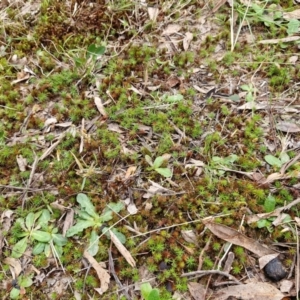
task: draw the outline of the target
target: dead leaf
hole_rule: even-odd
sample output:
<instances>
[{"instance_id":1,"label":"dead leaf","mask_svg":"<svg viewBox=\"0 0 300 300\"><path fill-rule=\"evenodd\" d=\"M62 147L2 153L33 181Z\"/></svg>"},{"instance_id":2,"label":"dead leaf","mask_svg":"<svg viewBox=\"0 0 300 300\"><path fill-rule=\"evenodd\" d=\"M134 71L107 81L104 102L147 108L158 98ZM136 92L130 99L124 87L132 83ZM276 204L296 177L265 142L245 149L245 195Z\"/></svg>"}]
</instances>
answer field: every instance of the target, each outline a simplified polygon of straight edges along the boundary
<instances>
[{"instance_id":1,"label":"dead leaf","mask_svg":"<svg viewBox=\"0 0 300 300\"><path fill-rule=\"evenodd\" d=\"M237 298L241 300L257 299L272 300L281 300L286 296L283 294L271 284L264 282L252 282L243 285L239 285L231 286L224 288L220 290L215 293L213 299L223 300L227 300L231 297Z\"/></svg>"},{"instance_id":2,"label":"dead leaf","mask_svg":"<svg viewBox=\"0 0 300 300\"><path fill-rule=\"evenodd\" d=\"M170 35L176 33L178 33L180 31L181 27L180 25L176 24L169 24L166 28L162 33L162 35Z\"/></svg>"},{"instance_id":3,"label":"dead leaf","mask_svg":"<svg viewBox=\"0 0 300 300\"><path fill-rule=\"evenodd\" d=\"M101 288L94 289L100 294L101 295L108 290L108 285L110 281L110 276L107 270L90 255L86 249L83 256L88 260L88 261L95 270L101 283Z\"/></svg>"},{"instance_id":4,"label":"dead leaf","mask_svg":"<svg viewBox=\"0 0 300 300\"><path fill-rule=\"evenodd\" d=\"M206 288L202 284L195 282L189 282L188 285L189 292L191 293L192 297L196 300L205 300L205 294Z\"/></svg>"},{"instance_id":5,"label":"dead leaf","mask_svg":"<svg viewBox=\"0 0 300 300\"><path fill-rule=\"evenodd\" d=\"M280 122L276 124L276 129L281 131L284 132L293 133L300 132L300 127L294 123L283 121L285 122Z\"/></svg>"},{"instance_id":6,"label":"dead leaf","mask_svg":"<svg viewBox=\"0 0 300 300\"><path fill-rule=\"evenodd\" d=\"M183 47L185 51L187 51L191 42L193 39L193 34L191 32L187 32L186 31L185 36L183 40Z\"/></svg>"},{"instance_id":7,"label":"dead leaf","mask_svg":"<svg viewBox=\"0 0 300 300\"><path fill-rule=\"evenodd\" d=\"M27 160L25 157L24 159L22 155L17 155L16 159L17 161L18 166L20 171L22 172L26 171L27 164Z\"/></svg>"},{"instance_id":8,"label":"dead leaf","mask_svg":"<svg viewBox=\"0 0 300 300\"><path fill-rule=\"evenodd\" d=\"M276 254L272 254L263 256L259 258L259 266L261 270L271 261L277 257L278 257L279 254L277 252Z\"/></svg>"},{"instance_id":9,"label":"dead leaf","mask_svg":"<svg viewBox=\"0 0 300 300\"><path fill-rule=\"evenodd\" d=\"M110 229L109 232L112 241L119 251L130 265L133 267L137 266L133 258L130 253L124 246L117 237Z\"/></svg>"},{"instance_id":10,"label":"dead leaf","mask_svg":"<svg viewBox=\"0 0 300 300\"><path fill-rule=\"evenodd\" d=\"M156 22L159 12L158 8L156 7L148 7L148 11L149 19L154 22Z\"/></svg>"},{"instance_id":11,"label":"dead leaf","mask_svg":"<svg viewBox=\"0 0 300 300\"><path fill-rule=\"evenodd\" d=\"M125 175L125 179L127 179L134 175L135 172L137 168L136 166L130 166L127 170Z\"/></svg>"},{"instance_id":12,"label":"dead leaf","mask_svg":"<svg viewBox=\"0 0 300 300\"><path fill-rule=\"evenodd\" d=\"M176 76L173 76L169 77L166 83L169 88L172 88L181 83L181 80Z\"/></svg>"},{"instance_id":13,"label":"dead leaf","mask_svg":"<svg viewBox=\"0 0 300 300\"><path fill-rule=\"evenodd\" d=\"M100 97L94 97L94 102L98 110L102 115L103 117L107 117L108 116L105 109L103 103L102 105L102 101Z\"/></svg>"},{"instance_id":14,"label":"dead leaf","mask_svg":"<svg viewBox=\"0 0 300 300\"><path fill-rule=\"evenodd\" d=\"M211 218L208 218L203 220L203 222L210 231L219 238L236 245L243 247L261 257L265 255L266 255L277 253L257 241L253 239L249 238L238 231L229 227L220 224L214 223L213 223Z\"/></svg>"},{"instance_id":15,"label":"dead leaf","mask_svg":"<svg viewBox=\"0 0 300 300\"><path fill-rule=\"evenodd\" d=\"M22 267L20 261L17 259L9 257L8 257L4 259L4 263L8 265L9 265L12 276L15 279L19 276L22 271Z\"/></svg>"},{"instance_id":16,"label":"dead leaf","mask_svg":"<svg viewBox=\"0 0 300 300\"><path fill-rule=\"evenodd\" d=\"M300 9L296 9L296 10L288 12L284 12L282 17L287 20L296 19L300 19Z\"/></svg>"},{"instance_id":17,"label":"dead leaf","mask_svg":"<svg viewBox=\"0 0 300 300\"><path fill-rule=\"evenodd\" d=\"M65 236L68 229L72 227L74 220L74 209L68 209L65 219L62 232L62 235Z\"/></svg>"},{"instance_id":18,"label":"dead leaf","mask_svg":"<svg viewBox=\"0 0 300 300\"><path fill-rule=\"evenodd\" d=\"M280 290L282 293L286 293L290 294L292 289L294 285L293 281L289 280L282 280L280 283Z\"/></svg>"},{"instance_id":19,"label":"dead leaf","mask_svg":"<svg viewBox=\"0 0 300 300\"><path fill-rule=\"evenodd\" d=\"M192 230L181 230L181 233L183 238L186 242L191 243L197 245L198 243L197 237L194 231Z\"/></svg>"}]
</instances>

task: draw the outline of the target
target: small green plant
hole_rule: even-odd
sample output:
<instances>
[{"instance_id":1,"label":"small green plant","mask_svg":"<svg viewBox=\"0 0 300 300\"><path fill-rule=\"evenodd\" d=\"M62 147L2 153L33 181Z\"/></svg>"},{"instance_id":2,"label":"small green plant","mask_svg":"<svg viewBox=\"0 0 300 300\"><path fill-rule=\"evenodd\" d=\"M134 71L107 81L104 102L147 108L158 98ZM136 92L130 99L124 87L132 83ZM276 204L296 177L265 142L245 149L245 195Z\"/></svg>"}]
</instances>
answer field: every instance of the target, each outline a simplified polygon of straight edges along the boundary
<instances>
[{"instance_id":1,"label":"small green plant","mask_svg":"<svg viewBox=\"0 0 300 300\"><path fill-rule=\"evenodd\" d=\"M73 236L81 232L85 229L90 227L94 228L91 233L88 250L91 255L96 255L99 249L98 241L99 237L97 230L98 228L102 228L102 233L110 237L108 232L107 232L109 228L102 225L106 222L112 219L112 213L118 213L124 208L124 204L120 202L116 203L109 203L100 216L96 211L95 208L88 197L84 193L79 193L76 199L82 209L76 211L78 216L76 224L69 229L66 234L67 238ZM120 242L124 244L126 240L125 236L121 233L115 228L110 229L118 238Z\"/></svg>"},{"instance_id":2,"label":"small green plant","mask_svg":"<svg viewBox=\"0 0 300 300\"><path fill-rule=\"evenodd\" d=\"M166 154L162 156L158 156L153 162L150 156L148 155L145 156L145 158L148 163L151 167L151 169L156 171L158 173L165 177L170 177L172 176L172 172L169 168L161 167L170 157L170 155Z\"/></svg>"},{"instance_id":3,"label":"small green plant","mask_svg":"<svg viewBox=\"0 0 300 300\"><path fill-rule=\"evenodd\" d=\"M250 85L243 85L239 87L242 89L242 90L247 92L245 98L247 102L251 102L255 101L257 90L252 84L248 84Z\"/></svg>"},{"instance_id":4,"label":"small green plant","mask_svg":"<svg viewBox=\"0 0 300 300\"><path fill-rule=\"evenodd\" d=\"M33 254L36 255L42 253L43 251L48 258L52 252L54 256L59 257L63 252L62 247L66 244L67 240L65 237L58 233L58 229L51 225L48 224L51 218L48 210L45 209L36 213L29 213L26 218L20 218L16 220L16 224L20 226L22 230L17 236L23 238L12 248L12 257L17 258L21 257L27 248L30 243L36 243L33 249Z\"/></svg>"},{"instance_id":5,"label":"small green plant","mask_svg":"<svg viewBox=\"0 0 300 300\"><path fill-rule=\"evenodd\" d=\"M14 286L13 287L10 292L10 298L12 299L16 299L19 297L20 293L24 294L25 293L24 290L26 287L30 287L33 283L31 276L32 277L31 275L24 276L26 275L20 275L15 282Z\"/></svg>"},{"instance_id":6,"label":"small green plant","mask_svg":"<svg viewBox=\"0 0 300 300\"><path fill-rule=\"evenodd\" d=\"M146 282L148 283L145 283L141 284L141 293L144 300L159 300L161 299L159 294L159 290L155 288L153 289L150 283Z\"/></svg>"}]
</instances>

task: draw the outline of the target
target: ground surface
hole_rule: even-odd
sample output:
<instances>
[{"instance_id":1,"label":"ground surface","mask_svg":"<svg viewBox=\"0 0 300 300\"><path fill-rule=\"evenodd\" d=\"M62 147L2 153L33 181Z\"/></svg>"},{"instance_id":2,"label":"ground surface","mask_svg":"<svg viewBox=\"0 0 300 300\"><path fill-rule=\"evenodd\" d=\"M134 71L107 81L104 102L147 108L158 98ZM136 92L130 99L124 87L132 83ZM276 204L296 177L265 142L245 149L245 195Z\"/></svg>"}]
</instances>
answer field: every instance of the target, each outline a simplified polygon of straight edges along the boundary
<instances>
[{"instance_id":1,"label":"ground surface","mask_svg":"<svg viewBox=\"0 0 300 300\"><path fill-rule=\"evenodd\" d=\"M233 1L233 5L224 1L133 1L129 0L69 1L24 1L13 0L0 2L1 35L0 40L0 212L1 299L141 299L140 284L147 281L160 292L160 299L226 299L230 296L241 299L250 299L249 293L257 299L278 299L295 296L299 288L298 259L297 255L299 214L298 207L300 165L299 161L300 133L299 112L299 6L291 1ZM277 255L278 266L270 271L272 280L262 270L263 259L266 264Z\"/></svg>"}]
</instances>

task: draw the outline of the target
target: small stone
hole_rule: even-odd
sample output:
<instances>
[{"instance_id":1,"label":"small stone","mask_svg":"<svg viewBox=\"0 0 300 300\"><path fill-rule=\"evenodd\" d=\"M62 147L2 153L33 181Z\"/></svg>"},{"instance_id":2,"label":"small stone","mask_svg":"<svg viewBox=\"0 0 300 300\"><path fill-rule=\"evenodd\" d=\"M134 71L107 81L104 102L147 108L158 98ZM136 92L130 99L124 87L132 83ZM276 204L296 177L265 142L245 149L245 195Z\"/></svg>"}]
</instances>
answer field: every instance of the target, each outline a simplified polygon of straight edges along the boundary
<instances>
[{"instance_id":1,"label":"small stone","mask_svg":"<svg viewBox=\"0 0 300 300\"><path fill-rule=\"evenodd\" d=\"M273 281L277 282L286 277L287 276L287 272L281 261L276 257L267 264L264 268L265 273L267 277L271 279Z\"/></svg>"}]
</instances>

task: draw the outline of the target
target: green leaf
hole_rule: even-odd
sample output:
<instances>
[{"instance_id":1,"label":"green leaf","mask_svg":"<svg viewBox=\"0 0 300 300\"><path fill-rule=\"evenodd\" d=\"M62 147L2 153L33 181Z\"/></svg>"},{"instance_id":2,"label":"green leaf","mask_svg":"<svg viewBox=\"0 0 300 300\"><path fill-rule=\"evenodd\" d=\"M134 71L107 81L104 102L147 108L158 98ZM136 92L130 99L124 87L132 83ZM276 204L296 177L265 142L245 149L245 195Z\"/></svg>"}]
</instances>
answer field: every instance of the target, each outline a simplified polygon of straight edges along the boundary
<instances>
[{"instance_id":1,"label":"green leaf","mask_svg":"<svg viewBox=\"0 0 300 300\"><path fill-rule=\"evenodd\" d=\"M165 97L165 99L164 100L168 102L178 102L183 100L184 99L183 95L179 94L175 94L177 95L172 95Z\"/></svg>"},{"instance_id":2,"label":"green leaf","mask_svg":"<svg viewBox=\"0 0 300 300\"><path fill-rule=\"evenodd\" d=\"M89 244L88 251L92 256L94 256L98 253L99 247L99 236L98 236L96 231L94 229L91 233Z\"/></svg>"},{"instance_id":3,"label":"green leaf","mask_svg":"<svg viewBox=\"0 0 300 300\"><path fill-rule=\"evenodd\" d=\"M267 213L270 212L274 211L276 204L276 200L273 196L269 195L266 199L264 203L264 208Z\"/></svg>"},{"instance_id":4,"label":"green leaf","mask_svg":"<svg viewBox=\"0 0 300 300\"><path fill-rule=\"evenodd\" d=\"M66 232L66 237L70 237L75 235L81 232L85 229L89 227L93 227L95 224L95 222L93 221L89 221L79 220L75 225L68 229L67 234Z\"/></svg>"},{"instance_id":5,"label":"green leaf","mask_svg":"<svg viewBox=\"0 0 300 300\"><path fill-rule=\"evenodd\" d=\"M296 19L291 19L288 24L287 31L288 35L291 35L299 32L300 22Z\"/></svg>"},{"instance_id":6,"label":"green leaf","mask_svg":"<svg viewBox=\"0 0 300 300\"><path fill-rule=\"evenodd\" d=\"M36 244L32 251L33 255L37 255L43 252L45 248L45 245L47 244L43 243L40 243Z\"/></svg>"},{"instance_id":7,"label":"green leaf","mask_svg":"<svg viewBox=\"0 0 300 300\"><path fill-rule=\"evenodd\" d=\"M163 176L166 177L171 177L172 175L172 171L168 168L157 168L154 170Z\"/></svg>"},{"instance_id":8,"label":"green leaf","mask_svg":"<svg viewBox=\"0 0 300 300\"><path fill-rule=\"evenodd\" d=\"M266 227L270 226L271 223L269 223L271 222L265 219L263 219L258 221L257 222L257 227L260 228L266 228Z\"/></svg>"},{"instance_id":9,"label":"green leaf","mask_svg":"<svg viewBox=\"0 0 300 300\"><path fill-rule=\"evenodd\" d=\"M289 161L290 159L289 155L285 152L283 153L281 153L279 157L281 161L282 165L283 164Z\"/></svg>"},{"instance_id":10,"label":"green leaf","mask_svg":"<svg viewBox=\"0 0 300 300\"><path fill-rule=\"evenodd\" d=\"M164 162L164 158L161 156L160 156L156 158L154 162L152 167L155 169L159 168L163 163Z\"/></svg>"},{"instance_id":11,"label":"green leaf","mask_svg":"<svg viewBox=\"0 0 300 300\"><path fill-rule=\"evenodd\" d=\"M252 87L251 87L248 85L241 85L240 88L245 91L252 91Z\"/></svg>"},{"instance_id":12,"label":"green leaf","mask_svg":"<svg viewBox=\"0 0 300 300\"><path fill-rule=\"evenodd\" d=\"M26 223L25 221L27 229L30 230L34 225L35 221L36 217L35 219L35 214L31 212L27 215L26 219Z\"/></svg>"},{"instance_id":13,"label":"green leaf","mask_svg":"<svg viewBox=\"0 0 300 300\"><path fill-rule=\"evenodd\" d=\"M152 290L151 284L148 282L144 283L142 283L140 287L141 291L142 297L146 300L148 299L149 295Z\"/></svg>"},{"instance_id":14,"label":"green leaf","mask_svg":"<svg viewBox=\"0 0 300 300\"><path fill-rule=\"evenodd\" d=\"M15 258L20 258L23 254L25 251L27 247L28 237L25 237L15 244L12 250L12 257Z\"/></svg>"},{"instance_id":15,"label":"green leaf","mask_svg":"<svg viewBox=\"0 0 300 300\"><path fill-rule=\"evenodd\" d=\"M64 246L67 242L67 238L62 235L62 234L53 233L51 234L53 241L53 243L60 246Z\"/></svg>"},{"instance_id":16,"label":"green leaf","mask_svg":"<svg viewBox=\"0 0 300 300\"><path fill-rule=\"evenodd\" d=\"M31 237L35 240L36 240L40 242L49 242L51 239L51 234L48 232L43 231L39 230L38 230L31 232Z\"/></svg>"},{"instance_id":17,"label":"green leaf","mask_svg":"<svg viewBox=\"0 0 300 300\"><path fill-rule=\"evenodd\" d=\"M151 157L149 155L145 155L145 159L150 166L153 166L153 163Z\"/></svg>"},{"instance_id":18,"label":"green leaf","mask_svg":"<svg viewBox=\"0 0 300 300\"><path fill-rule=\"evenodd\" d=\"M51 249L50 244L45 244L44 253L46 257L50 257L51 253Z\"/></svg>"},{"instance_id":19,"label":"green leaf","mask_svg":"<svg viewBox=\"0 0 300 300\"><path fill-rule=\"evenodd\" d=\"M235 102L239 102L240 100L240 98L238 94L232 94L234 95L230 95L228 98L233 101Z\"/></svg>"},{"instance_id":20,"label":"green leaf","mask_svg":"<svg viewBox=\"0 0 300 300\"><path fill-rule=\"evenodd\" d=\"M15 288L12 288L11 292L10 290L10 298L13 299L17 299L20 294L20 290Z\"/></svg>"},{"instance_id":21,"label":"green leaf","mask_svg":"<svg viewBox=\"0 0 300 300\"><path fill-rule=\"evenodd\" d=\"M108 212L112 212L112 211L116 213L118 213L122 210L123 210L125 206L124 205L122 202L118 202L116 203L110 202L105 208L103 212L105 215ZM102 215L101 216L102 218Z\"/></svg>"},{"instance_id":22,"label":"green leaf","mask_svg":"<svg viewBox=\"0 0 300 300\"><path fill-rule=\"evenodd\" d=\"M25 277L22 276L20 280L18 280L18 282L20 286L20 287L24 287L25 288L31 286L32 284L33 283L31 278L27 276Z\"/></svg>"},{"instance_id":23,"label":"green leaf","mask_svg":"<svg viewBox=\"0 0 300 300\"><path fill-rule=\"evenodd\" d=\"M122 244L125 244L126 240L126 239L125 235L120 232L115 228L111 228L113 229L110 229L116 236ZM108 231L109 227L106 227L102 228L102 233L105 234L110 240L110 235Z\"/></svg>"},{"instance_id":24,"label":"green leaf","mask_svg":"<svg viewBox=\"0 0 300 300\"><path fill-rule=\"evenodd\" d=\"M97 58L97 56L102 55L105 53L106 48L104 46L100 46L98 47L94 44L92 44L88 46L87 51L87 58L91 57L92 55L95 58Z\"/></svg>"},{"instance_id":25,"label":"green leaf","mask_svg":"<svg viewBox=\"0 0 300 300\"><path fill-rule=\"evenodd\" d=\"M42 213L39 219L38 220L38 224L43 225L47 225L47 224L50 220L51 219L50 214L50 212L46 209L45 208L42 212Z\"/></svg>"},{"instance_id":26,"label":"green leaf","mask_svg":"<svg viewBox=\"0 0 300 300\"><path fill-rule=\"evenodd\" d=\"M76 199L79 204L80 204L81 208L85 211L90 215L94 217L98 217L98 214L97 214L93 205L90 200L85 194L81 193L79 193Z\"/></svg>"},{"instance_id":27,"label":"green leaf","mask_svg":"<svg viewBox=\"0 0 300 300\"><path fill-rule=\"evenodd\" d=\"M149 295L147 299L148 300L160 300L159 291L158 289L152 289L152 290Z\"/></svg>"},{"instance_id":28,"label":"green leaf","mask_svg":"<svg viewBox=\"0 0 300 300\"><path fill-rule=\"evenodd\" d=\"M272 155L266 155L264 158L266 162L272 166L281 167L282 163L281 160L280 160Z\"/></svg>"}]
</instances>

